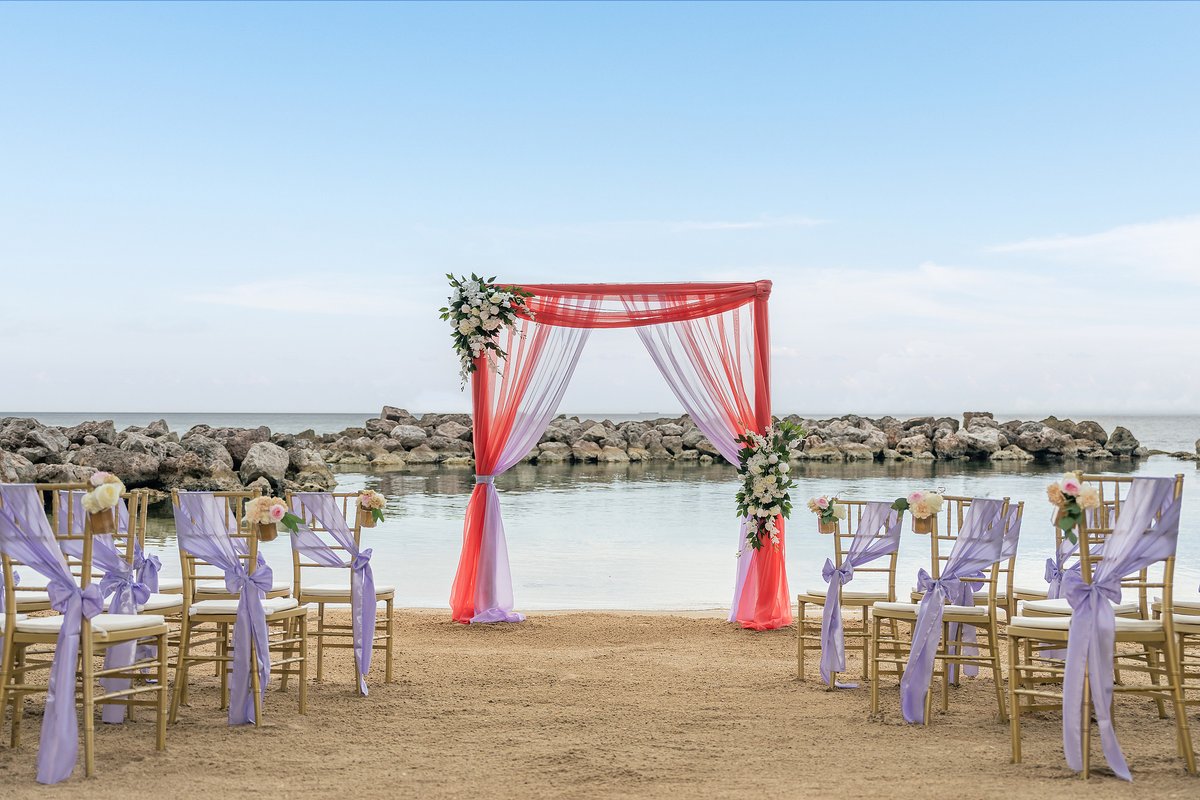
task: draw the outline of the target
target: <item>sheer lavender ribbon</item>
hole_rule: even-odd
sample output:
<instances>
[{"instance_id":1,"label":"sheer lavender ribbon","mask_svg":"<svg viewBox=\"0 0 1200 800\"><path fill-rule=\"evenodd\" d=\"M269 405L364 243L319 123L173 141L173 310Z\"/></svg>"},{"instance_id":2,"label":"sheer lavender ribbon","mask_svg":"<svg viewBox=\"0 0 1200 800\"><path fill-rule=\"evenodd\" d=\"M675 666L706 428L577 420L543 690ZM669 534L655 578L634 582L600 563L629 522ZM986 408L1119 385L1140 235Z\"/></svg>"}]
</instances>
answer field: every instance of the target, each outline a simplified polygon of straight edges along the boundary
<instances>
[{"instance_id":1,"label":"sheer lavender ribbon","mask_svg":"<svg viewBox=\"0 0 1200 800\"><path fill-rule=\"evenodd\" d=\"M971 501L963 527L939 578L934 580L923 568L918 573L918 589L925 592L918 606L909 658L901 679L901 701L904 718L908 723L923 723L925 719L925 705L942 630L945 604L963 604L970 597L973 603L973 589L967 581L978 578L978 572L1000 560L1003 546L1004 526L1000 522L1003 500L976 498Z\"/></svg>"},{"instance_id":2,"label":"sheer lavender ribbon","mask_svg":"<svg viewBox=\"0 0 1200 800\"><path fill-rule=\"evenodd\" d=\"M78 717L75 702L76 669L81 643L81 624L84 617L91 619L103 611L103 602L99 587L94 585L81 589L75 582L47 519L36 487L31 484L0 484L0 549L11 558L26 565L46 578L51 607L62 614L63 620L58 633L49 677L38 757L37 781L46 784L58 783L72 775L78 752Z\"/></svg>"},{"instance_id":3,"label":"sheer lavender ribbon","mask_svg":"<svg viewBox=\"0 0 1200 800\"><path fill-rule=\"evenodd\" d=\"M1073 611L1070 622L1063 688L1063 747L1068 766L1075 771L1082 770L1082 726L1091 722L1083 705L1083 684L1086 674L1091 691L1092 711L1098 723L1105 760L1118 776L1128 781L1132 779L1113 727L1111 712L1113 694L1116 623L1115 605L1121 601L1121 578L1175 554L1181 503L1174 496L1174 478L1134 478L1113 532L1105 543L1105 556L1096 568L1090 584L1084 581L1081 573L1069 573L1064 580L1065 595Z\"/></svg>"},{"instance_id":4,"label":"sheer lavender ribbon","mask_svg":"<svg viewBox=\"0 0 1200 800\"><path fill-rule=\"evenodd\" d=\"M896 552L901 534L900 515L885 502L869 502L865 509L849 551L838 567L828 558L822 570L822 577L828 584L822 619L820 672L823 680L833 688L833 673L845 672L845 652L844 629L841 608L841 589L852 580L855 568L864 566L880 557ZM852 688L857 684L838 682L837 687ZM877 535L881 528L887 528L883 537Z\"/></svg>"},{"instance_id":5,"label":"sheer lavender ribbon","mask_svg":"<svg viewBox=\"0 0 1200 800\"><path fill-rule=\"evenodd\" d=\"M251 678L251 668L258 670L260 692L264 697L269 679L269 641L263 600L272 586L273 572L260 557L253 574L248 572L228 534L223 503L210 492L178 492L178 504L174 509L179 544L186 552L224 571L226 590L238 597L234 630L234 656L230 678L230 699L227 723L234 725L256 723ZM256 662L252 667L250 657L252 643Z\"/></svg>"},{"instance_id":6,"label":"sheer lavender ribbon","mask_svg":"<svg viewBox=\"0 0 1200 800\"><path fill-rule=\"evenodd\" d=\"M372 658L377 609L375 584L370 563L372 549L359 550L345 517L330 493L301 492L293 495L293 510L305 517L304 511L319 523L350 556L345 560L306 525L301 525L291 536L293 549L320 564L330 567L349 567L350 575L353 649L360 693L365 697L368 693L366 677L369 672Z\"/></svg>"}]
</instances>

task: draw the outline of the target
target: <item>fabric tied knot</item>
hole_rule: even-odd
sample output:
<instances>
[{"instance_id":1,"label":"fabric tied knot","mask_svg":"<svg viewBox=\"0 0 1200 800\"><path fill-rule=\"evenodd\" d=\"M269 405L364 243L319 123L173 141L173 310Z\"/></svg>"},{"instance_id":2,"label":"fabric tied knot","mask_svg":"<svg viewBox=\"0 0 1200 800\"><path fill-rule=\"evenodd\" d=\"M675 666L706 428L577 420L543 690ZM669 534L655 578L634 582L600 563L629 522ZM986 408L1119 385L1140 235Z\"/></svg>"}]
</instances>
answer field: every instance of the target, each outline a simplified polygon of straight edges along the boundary
<instances>
[{"instance_id":1,"label":"fabric tied knot","mask_svg":"<svg viewBox=\"0 0 1200 800\"><path fill-rule=\"evenodd\" d=\"M482 484L494 484L495 480L495 475L475 475L475 482L477 485Z\"/></svg>"},{"instance_id":2,"label":"fabric tied knot","mask_svg":"<svg viewBox=\"0 0 1200 800\"><path fill-rule=\"evenodd\" d=\"M135 570L131 568L108 570L101 579L98 586L102 597L112 596L110 607L112 613L127 614L136 614L138 609L146 604L151 594L150 588L135 576Z\"/></svg>"},{"instance_id":3,"label":"fabric tied knot","mask_svg":"<svg viewBox=\"0 0 1200 800\"><path fill-rule=\"evenodd\" d=\"M1056 558L1048 558L1045 563L1044 576L1045 583L1053 585L1060 584L1064 574L1060 564Z\"/></svg>"},{"instance_id":4,"label":"fabric tied knot","mask_svg":"<svg viewBox=\"0 0 1200 800\"><path fill-rule=\"evenodd\" d=\"M273 585L273 573L270 567L260 561L254 573L248 573L244 566L240 565L226 574L225 579L226 589L232 594L240 595L248 588L255 587L265 594L270 592Z\"/></svg>"},{"instance_id":5,"label":"fabric tied knot","mask_svg":"<svg viewBox=\"0 0 1200 800\"><path fill-rule=\"evenodd\" d=\"M848 561L844 562L841 567L835 567L831 559L827 558L822 570L822 577L828 583L832 583L832 579L835 574L840 576L840 582L843 586L848 583L853 579L854 571L854 567L852 563Z\"/></svg>"},{"instance_id":6,"label":"fabric tied knot","mask_svg":"<svg viewBox=\"0 0 1200 800\"><path fill-rule=\"evenodd\" d=\"M829 584L823 609L821 633L821 652L820 671L822 679L832 688L834 684L834 675L845 670L844 624L841 613L841 586L853 580L854 566L848 558L840 567L836 567L828 557L822 569L822 577Z\"/></svg>"},{"instance_id":7,"label":"fabric tied knot","mask_svg":"<svg viewBox=\"0 0 1200 800\"><path fill-rule=\"evenodd\" d=\"M159 576L161 569L161 562L158 556L154 554L146 555L139 545L134 552L133 566L138 581L146 585L151 592L157 592L159 587Z\"/></svg>"},{"instance_id":8,"label":"fabric tied knot","mask_svg":"<svg viewBox=\"0 0 1200 800\"><path fill-rule=\"evenodd\" d=\"M240 559L236 565L226 571L225 584L228 591L239 596L233 633L234 647L234 661L230 679L230 697L228 720L231 725L252 723L256 721L251 680L252 670L257 669L260 695L265 694L269 676L269 642L263 598L272 589L273 573L269 566L260 563L253 573L249 573ZM254 665L250 660L251 649L254 653Z\"/></svg>"},{"instance_id":9,"label":"fabric tied knot","mask_svg":"<svg viewBox=\"0 0 1200 800\"><path fill-rule=\"evenodd\" d=\"M960 596L963 586L963 582L960 578L953 576L935 579L922 567L918 572L917 585L918 590L927 595L933 593L939 593L948 601L952 601Z\"/></svg>"},{"instance_id":10,"label":"fabric tied knot","mask_svg":"<svg viewBox=\"0 0 1200 800\"><path fill-rule=\"evenodd\" d=\"M78 612L84 618L91 619L104 611L104 599L100 587L94 584L82 589L72 583L70 586L57 581L51 581L47 587L51 607L66 616L72 614L74 605L78 601Z\"/></svg>"},{"instance_id":11,"label":"fabric tied knot","mask_svg":"<svg viewBox=\"0 0 1200 800\"><path fill-rule=\"evenodd\" d=\"M351 561L350 568L356 572L360 572L370 567L370 562L373 552L373 548L368 548L353 555Z\"/></svg>"}]
</instances>

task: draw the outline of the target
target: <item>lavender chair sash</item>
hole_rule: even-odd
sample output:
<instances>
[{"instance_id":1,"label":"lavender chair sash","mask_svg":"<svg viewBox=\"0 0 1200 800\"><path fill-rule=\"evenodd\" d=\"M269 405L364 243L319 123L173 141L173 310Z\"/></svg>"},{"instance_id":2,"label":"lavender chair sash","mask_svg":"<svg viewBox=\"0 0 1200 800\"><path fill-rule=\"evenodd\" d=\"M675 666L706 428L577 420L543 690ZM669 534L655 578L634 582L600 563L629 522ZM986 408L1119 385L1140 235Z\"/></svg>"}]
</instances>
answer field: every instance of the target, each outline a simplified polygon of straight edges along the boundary
<instances>
[{"instance_id":1,"label":"lavender chair sash","mask_svg":"<svg viewBox=\"0 0 1200 800\"><path fill-rule=\"evenodd\" d=\"M1069 573L1064 580L1065 595L1073 611L1070 622L1063 690L1063 744L1067 765L1076 772L1083 769L1081 745L1082 726L1087 715L1083 713L1083 684L1086 673L1091 691L1092 711L1098 723L1105 760L1120 778L1132 780L1113 727L1111 711L1113 693L1116 622L1115 605L1121 601L1121 579L1174 554L1178 537L1181 502L1174 498L1174 478L1134 478L1113 532L1105 543L1105 557L1097 567L1089 585L1079 573Z\"/></svg>"},{"instance_id":2,"label":"lavender chair sash","mask_svg":"<svg viewBox=\"0 0 1200 800\"><path fill-rule=\"evenodd\" d=\"M970 581L981 577L980 570L992 566L1002 557L1004 527L1001 523L1002 500L978 498L971 501L964 525L939 578L934 580L923 568L918 573L918 589L924 592L918 608L909 658L901 680L902 712L907 723L923 723L925 719L925 704L942 629L945 604L964 605L973 604L974 588Z\"/></svg>"},{"instance_id":3,"label":"lavender chair sash","mask_svg":"<svg viewBox=\"0 0 1200 800\"><path fill-rule=\"evenodd\" d=\"M342 512L331 494L303 492L293 495L294 511L314 519L349 553L349 559L345 560L308 527L302 526L290 537L295 550L321 564L332 567L341 566L350 568L350 576L353 649L360 693L364 696L368 694L366 676L369 672L373 650L377 608L374 578L370 562L373 549L360 550Z\"/></svg>"},{"instance_id":4,"label":"lavender chair sash","mask_svg":"<svg viewBox=\"0 0 1200 800\"><path fill-rule=\"evenodd\" d=\"M249 573L228 533L223 503L210 492L181 492L174 510L179 544L187 553L223 570L227 592L238 596L234 629L234 657L230 678L230 701L227 721L232 725L256 723L250 669L257 668L260 692L264 697L269 677L269 641L263 600L273 584L273 572L260 557L254 573ZM251 644L254 650L255 662L252 668L250 658Z\"/></svg>"},{"instance_id":5,"label":"lavender chair sash","mask_svg":"<svg viewBox=\"0 0 1200 800\"><path fill-rule=\"evenodd\" d=\"M81 624L84 617L91 619L102 611L104 603L97 585L82 589L76 584L52 531L36 487L30 484L0 484L0 549L11 558L26 565L46 578L51 607L62 614L63 621L57 636L54 656L50 672L38 757L37 781L49 785L64 780L72 774L78 752L78 718L75 703L76 666L79 657Z\"/></svg>"},{"instance_id":6,"label":"lavender chair sash","mask_svg":"<svg viewBox=\"0 0 1200 800\"><path fill-rule=\"evenodd\" d=\"M822 615L820 673L823 680L832 687L834 673L845 672L845 653L844 630L840 601L842 587L853 579L854 570L893 552L898 548L901 533L900 516L885 502L870 502L864 510L857 530L849 550L839 567L827 558L821 576L829 584ZM884 537L877 536L881 528L887 528ZM838 684L850 689L855 684Z\"/></svg>"}]
</instances>

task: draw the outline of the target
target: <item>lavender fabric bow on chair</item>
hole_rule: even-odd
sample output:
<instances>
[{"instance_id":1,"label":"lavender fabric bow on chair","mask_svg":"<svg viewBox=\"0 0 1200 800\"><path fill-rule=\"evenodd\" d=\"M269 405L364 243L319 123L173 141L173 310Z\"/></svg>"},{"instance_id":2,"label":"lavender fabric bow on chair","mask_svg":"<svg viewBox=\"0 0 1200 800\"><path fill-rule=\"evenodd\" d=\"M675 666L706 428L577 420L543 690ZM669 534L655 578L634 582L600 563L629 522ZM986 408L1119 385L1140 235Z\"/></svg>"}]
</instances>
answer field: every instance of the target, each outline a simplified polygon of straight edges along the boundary
<instances>
[{"instance_id":1,"label":"lavender fabric bow on chair","mask_svg":"<svg viewBox=\"0 0 1200 800\"><path fill-rule=\"evenodd\" d=\"M1104 544L1104 559L1096 566L1090 585L1080 573L1068 573L1064 581L1064 593L1073 611L1070 622L1063 689L1063 747L1068 766L1075 771L1083 770L1081 742L1085 715L1081 714L1085 673L1091 690L1092 711L1099 727L1104 755L1109 765L1118 776L1131 781L1131 776L1113 727L1111 712L1113 694L1116 627L1115 604L1120 604L1122 578L1175 554L1179 529L1180 502L1174 495L1175 480L1171 478L1134 478L1113 531Z\"/></svg>"},{"instance_id":2,"label":"lavender fabric bow on chair","mask_svg":"<svg viewBox=\"0 0 1200 800\"><path fill-rule=\"evenodd\" d=\"M918 589L924 593L918 606L909 658L901 679L901 704L905 721L922 724L925 720L925 705L942 630L942 623L946 604L964 605L973 601L973 587L969 581L980 577L980 571L993 565L1002 558L1004 528L1001 517L1004 501L995 499L976 498L971 501L964 524L938 579L934 579L922 568L918 575Z\"/></svg>"},{"instance_id":3,"label":"lavender fabric bow on chair","mask_svg":"<svg viewBox=\"0 0 1200 800\"><path fill-rule=\"evenodd\" d=\"M230 699L227 722L231 725L256 723L251 677L251 668L258 670L260 695L264 696L269 678L269 640L263 601L272 584L273 572L260 557L253 573L248 572L239 552L228 532L224 503L210 492L179 492L175 515L179 543L186 552L224 571L226 590L238 597L234 630L234 656L230 678ZM256 662L251 666L250 656L252 642Z\"/></svg>"},{"instance_id":4,"label":"lavender fabric bow on chair","mask_svg":"<svg viewBox=\"0 0 1200 800\"><path fill-rule=\"evenodd\" d=\"M293 495L293 505L299 505L300 516L311 516L350 556L345 560L308 527L301 525L291 538L294 549L316 562L329 567L343 566L350 569L350 583L353 647L360 694L368 695L366 676L369 672L373 653L377 606L375 583L370 562L372 549L360 550L342 512L331 493L303 492Z\"/></svg>"},{"instance_id":5,"label":"lavender fabric bow on chair","mask_svg":"<svg viewBox=\"0 0 1200 800\"><path fill-rule=\"evenodd\" d=\"M0 548L9 558L22 563L46 578L51 607L62 614L63 620L58 632L49 677L38 757L37 781L48 784L60 782L72 774L78 753L78 716L75 701L76 671L81 643L81 627L84 616L90 619L103 612L103 602L99 587L93 584L83 590L76 584L46 516L39 493L32 484L0 484Z\"/></svg>"},{"instance_id":6,"label":"lavender fabric bow on chair","mask_svg":"<svg viewBox=\"0 0 1200 800\"><path fill-rule=\"evenodd\" d=\"M845 671L845 645L844 628L841 610L841 589L852 580L855 568L864 566L878 558L895 552L898 547L901 533L900 516L887 502L871 502L866 504L849 550L839 566L835 566L831 559L827 559L821 574L828 585L822 616L820 673L823 680L833 688L833 674ZM853 688L856 684L839 684L842 688ZM881 529L885 529L883 536L879 535Z\"/></svg>"}]
</instances>

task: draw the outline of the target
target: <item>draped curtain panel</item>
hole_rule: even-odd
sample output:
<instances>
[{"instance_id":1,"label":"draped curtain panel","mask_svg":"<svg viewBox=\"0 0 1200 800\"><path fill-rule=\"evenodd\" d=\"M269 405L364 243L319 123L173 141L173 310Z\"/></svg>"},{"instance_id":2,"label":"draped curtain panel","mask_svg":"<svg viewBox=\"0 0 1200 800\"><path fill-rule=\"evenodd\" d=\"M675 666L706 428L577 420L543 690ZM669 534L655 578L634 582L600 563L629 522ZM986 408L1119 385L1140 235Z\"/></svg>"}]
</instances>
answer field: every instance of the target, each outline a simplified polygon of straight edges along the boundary
<instances>
[{"instance_id":1,"label":"draped curtain panel","mask_svg":"<svg viewBox=\"0 0 1200 800\"><path fill-rule=\"evenodd\" d=\"M556 412L590 329L634 327L673 392L697 426L729 462L737 464L737 437L748 431L762 432L771 424L768 304L770 281L752 283L522 285L534 295L528 303L530 313L507 338L508 357L495 369L481 358L472 377L477 484L469 501L464 528L464 545L450 599L454 619L461 622L519 621L524 617L514 612L506 545L494 479L533 449ZM745 545L745 520L739 531L739 550L730 620L752 629L774 629L792 622L782 546L754 550ZM783 522L777 519L782 540Z\"/></svg>"}]
</instances>

